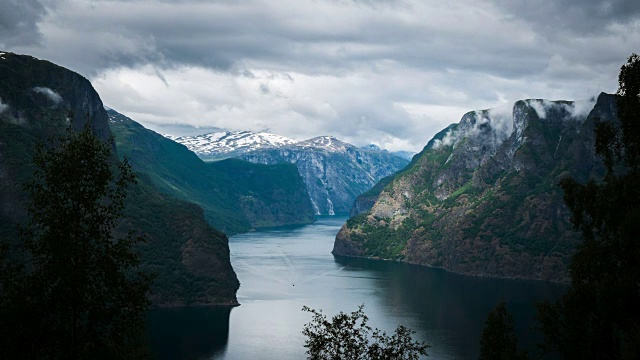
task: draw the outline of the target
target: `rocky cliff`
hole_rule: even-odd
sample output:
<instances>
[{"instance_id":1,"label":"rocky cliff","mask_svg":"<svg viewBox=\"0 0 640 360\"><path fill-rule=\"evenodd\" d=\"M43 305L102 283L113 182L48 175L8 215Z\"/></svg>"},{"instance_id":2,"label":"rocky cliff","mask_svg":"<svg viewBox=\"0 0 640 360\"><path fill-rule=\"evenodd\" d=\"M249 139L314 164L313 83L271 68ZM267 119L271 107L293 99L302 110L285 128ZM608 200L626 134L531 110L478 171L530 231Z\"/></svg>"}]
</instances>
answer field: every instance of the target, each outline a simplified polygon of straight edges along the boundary
<instances>
[{"instance_id":1,"label":"rocky cliff","mask_svg":"<svg viewBox=\"0 0 640 360\"><path fill-rule=\"evenodd\" d=\"M603 165L595 155L593 128L595 119L612 122L615 118L615 97L602 93L596 101L578 102L537 100L524 100L503 108L471 112L464 115L462 120L438 133L406 168L359 198L349 220L337 235L333 251L335 255L384 258L437 267L465 274L547 280L564 282L568 280L567 267L573 250L579 240L579 234L573 231L558 183L561 178L570 175L582 181L603 173Z\"/></svg>"},{"instance_id":2,"label":"rocky cliff","mask_svg":"<svg viewBox=\"0 0 640 360\"><path fill-rule=\"evenodd\" d=\"M32 159L37 142L54 147L56 141L48 141L64 134L68 126L78 130L88 124L96 135L106 141L110 141L109 118L98 95L88 80L73 72L46 61L27 56L0 52L0 239L18 245L17 225L25 221L27 214L25 209L26 197L21 187L33 174ZM124 218L116 231L133 229L146 235L148 242L138 247L144 270L157 275L151 296L154 305L220 304L237 304L235 293L240 285L230 263L227 236L207 225L201 209L194 205L167 195L159 191L144 173L139 176L138 184L130 189Z\"/></svg>"},{"instance_id":3,"label":"rocky cliff","mask_svg":"<svg viewBox=\"0 0 640 360\"><path fill-rule=\"evenodd\" d=\"M357 196L368 190L381 179L392 174L401 169L409 162L410 153L402 152L398 155L387 152L374 145L359 148L330 136L323 136L301 141L297 141L269 133L256 133L248 131L234 132L228 131L189 137L168 137L186 146L204 160L217 160L234 157L255 163L268 165L283 164L295 164L305 183L316 214L321 215L348 214Z\"/></svg>"},{"instance_id":4,"label":"rocky cliff","mask_svg":"<svg viewBox=\"0 0 640 360\"><path fill-rule=\"evenodd\" d=\"M268 164L291 163L296 165L300 174L304 180L316 213L325 215L348 214L357 196L368 190L381 179L392 174L401 169L407 164L407 160L378 149L362 149L332 137L324 136L296 143L295 145L276 149L254 151L240 156L241 159L256 163Z\"/></svg>"}]
</instances>

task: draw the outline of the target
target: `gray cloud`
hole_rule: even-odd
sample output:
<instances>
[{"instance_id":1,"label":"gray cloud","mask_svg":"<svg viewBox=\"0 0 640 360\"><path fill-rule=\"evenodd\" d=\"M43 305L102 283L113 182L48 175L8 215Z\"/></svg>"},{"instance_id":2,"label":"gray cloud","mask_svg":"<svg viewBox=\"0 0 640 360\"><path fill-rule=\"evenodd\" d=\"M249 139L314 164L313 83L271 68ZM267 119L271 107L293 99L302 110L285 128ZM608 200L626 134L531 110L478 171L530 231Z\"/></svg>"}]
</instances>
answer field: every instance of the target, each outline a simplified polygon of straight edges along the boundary
<instances>
[{"instance_id":1,"label":"gray cloud","mask_svg":"<svg viewBox=\"0 0 640 360\"><path fill-rule=\"evenodd\" d=\"M615 91L617 70L631 52L640 48L640 11L636 1L552 1L462 0L446 4L438 1L396 0L353 0L131 1L47 0L46 7L33 0L30 7L14 1L10 29L26 26L25 39L0 33L0 44L12 51L27 53L59 63L90 77L106 103L151 126L181 125L254 129L267 129L296 139L329 133L356 142L420 149L438 129L458 120L468 110L495 107L521 98L585 99L602 91Z\"/></svg>"},{"instance_id":2,"label":"gray cloud","mask_svg":"<svg viewBox=\"0 0 640 360\"><path fill-rule=\"evenodd\" d=\"M558 36L559 30L581 37L587 34L595 34L605 32L613 25L627 25L638 20L640 12L640 3L636 0L559 0L555 1L535 0L523 1L495 0L496 5L505 10L512 16L523 19L533 24L549 36Z\"/></svg>"},{"instance_id":3,"label":"gray cloud","mask_svg":"<svg viewBox=\"0 0 640 360\"><path fill-rule=\"evenodd\" d=\"M30 45L38 42L42 39L37 25L46 12L44 6L37 0L5 0L0 3L0 47L6 47L21 44L25 44Z\"/></svg>"}]
</instances>

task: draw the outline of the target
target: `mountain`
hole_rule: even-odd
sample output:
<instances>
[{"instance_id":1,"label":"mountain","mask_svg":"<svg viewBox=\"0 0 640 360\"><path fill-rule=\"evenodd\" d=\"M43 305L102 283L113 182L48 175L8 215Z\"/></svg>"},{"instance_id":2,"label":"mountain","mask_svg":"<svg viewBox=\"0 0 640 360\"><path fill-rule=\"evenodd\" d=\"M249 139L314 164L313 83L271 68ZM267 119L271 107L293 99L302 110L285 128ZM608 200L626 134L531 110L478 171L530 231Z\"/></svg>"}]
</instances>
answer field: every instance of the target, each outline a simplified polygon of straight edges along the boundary
<instances>
[{"instance_id":1,"label":"mountain","mask_svg":"<svg viewBox=\"0 0 640 360\"><path fill-rule=\"evenodd\" d=\"M108 109L109 125L114 134L119 155L128 158L134 170L147 175L159 190L176 198L192 202L203 208L205 217L211 225L229 235L262 227L268 227L311 223L314 219L314 212L306 191L305 185L295 167L290 164L261 165L233 159L207 163L202 160L184 146L150 130L112 109Z\"/></svg>"},{"instance_id":2,"label":"mountain","mask_svg":"<svg viewBox=\"0 0 640 360\"><path fill-rule=\"evenodd\" d=\"M88 80L73 72L49 62L27 56L4 52L0 56L0 238L15 246L21 241L16 228L27 219L26 204L28 200L21 186L33 175L32 159L38 142L51 147L52 139L63 135L70 124L76 131L88 124L96 135L104 141L110 141L109 118L98 95ZM159 191L147 174L139 173L138 184L130 188L124 218L115 230L122 233L132 230L143 233L149 241L136 245L142 262L141 269L157 276L152 286L151 300L155 306L202 304L237 304L236 293L239 283L230 263L227 237L207 224L201 208L191 203L177 199ZM14 259L22 254L13 252ZM113 142L113 150L118 146Z\"/></svg>"},{"instance_id":3,"label":"mountain","mask_svg":"<svg viewBox=\"0 0 640 360\"><path fill-rule=\"evenodd\" d=\"M392 154L375 146L371 147L359 148L330 136L322 136L302 141L297 141L273 134L245 132L233 132L215 133L193 137L171 137L176 141L185 145L203 159L212 160L233 156L254 163L270 165L288 163L295 164L305 183L316 214L330 215L339 214L348 214L357 196L368 190L381 179L392 174L401 169L408 163L407 159Z\"/></svg>"},{"instance_id":4,"label":"mountain","mask_svg":"<svg viewBox=\"0 0 640 360\"><path fill-rule=\"evenodd\" d=\"M278 148L283 146L296 144L295 140L281 136L264 132L238 131L240 132L221 131L202 135L175 137L177 136L166 135L166 137L184 145L190 150L196 153L202 159L206 161L212 161L230 158L237 157L243 154L257 150Z\"/></svg>"},{"instance_id":5,"label":"mountain","mask_svg":"<svg viewBox=\"0 0 640 360\"><path fill-rule=\"evenodd\" d=\"M594 101L580 102L535 100L521 100L508 107L466 113L458 124L451 125L436 135L404 170L384 180L357 199L351 217L337 235L333 251L334 255L391 259L410 263L444 268L451 271L474 275L568 282L567 265L581 236L572 229L569 212L563 201L563 194L557 182L570 175L582 182L605 171L601 161L595 154L593 129L595 120L616 121L615 96L602 94Z\"/></svg>"},{"instance_id":6,"label":"mountain","mask_svg":"<svg viewBox=\"0 0 640 360\"><path fill-rule=\"evenodd\" d=\"M390 153L397 156L408 160L409 161L413 160L412 159L416 154L415 152L405 151L395 151Z\"/></svg>"}]
</instances>

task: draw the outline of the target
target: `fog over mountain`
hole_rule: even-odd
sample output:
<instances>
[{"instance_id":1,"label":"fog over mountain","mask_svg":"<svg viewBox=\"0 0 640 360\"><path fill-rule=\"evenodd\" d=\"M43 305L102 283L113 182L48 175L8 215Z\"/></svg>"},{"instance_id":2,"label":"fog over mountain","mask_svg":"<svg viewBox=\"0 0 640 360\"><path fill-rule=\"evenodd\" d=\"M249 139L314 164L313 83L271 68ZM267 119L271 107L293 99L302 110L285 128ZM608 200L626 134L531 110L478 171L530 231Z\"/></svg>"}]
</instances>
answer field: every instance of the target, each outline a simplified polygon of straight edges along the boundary
<instances>
[{"instance_id":1,"label":"fog over mountain","mask_svg":"<svg viewBox=\"0 0 640 360\"><path fill-rule=\"evenodd\" d=\"M410 0L362 0L316 1L252 0L235 2L187 0L120 1L116 0L25 0L0 3L0 49L47 59L88 76L107 104L156 131L179 136L209 133L215 128L272 132L298 140L329 134L361 147L373 143L387 149L419 151L427 140L446 125L456 122L469 109L498 107L519 99L586 100L602 91L615 92L618 67L631 52L640 48L640 3L636 1L547 1L463 0L450 3Z\"/></svg>"}]
</instances>

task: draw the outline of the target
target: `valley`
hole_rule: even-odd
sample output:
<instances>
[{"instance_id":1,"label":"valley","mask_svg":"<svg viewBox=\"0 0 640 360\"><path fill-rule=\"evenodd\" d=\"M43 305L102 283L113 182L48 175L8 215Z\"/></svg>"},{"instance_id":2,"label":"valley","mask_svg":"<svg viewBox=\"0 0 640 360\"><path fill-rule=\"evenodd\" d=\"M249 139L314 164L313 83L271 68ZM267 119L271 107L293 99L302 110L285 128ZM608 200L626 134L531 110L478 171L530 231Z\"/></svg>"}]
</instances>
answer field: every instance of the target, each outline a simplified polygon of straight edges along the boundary
<instances>
[{"instance_id":1,"label":"valley","mask_svg":"<svg viewBox=\"0 0 640 360\"><path fill-rule=\"evenodd\" d=\"M626 325L623 310L637 298L637 274L631 268L638 251L632 226L636 218L637 146L628 109L639 109L635 95L602 93L584 101L521 99L494 108L468 111L459 121L438 129L418 154L398 149L404 141L390 142L395 152L372 144L356 146L329 134L298 140L262 131L221 129L195 136L162 135L104 103L88 78L48 61L9 52L0 52L0 326L0 338L10 339L7 353L40 352L21 345L30 331L50 320L56 330L47 333L56 351L66 355L69 349L56 345L58 333L72 349L84 328L93 345L109 334L115 338L131 331L131 346L142 353L149 350L143 338L149 338L153 357L160 359L248 359L258 354L265 359L296 359L304 357L309 313L301 311L304 305L330 314L355 310L364 303L367 316L383 331L391 332L398 323L417 331L406 333L433 346L427 350L432 358L455 360L478 358L485 350L492 317L502 309L503 332L509 332L510 350L524 349L537 356L536 343L549 340L549 333L582 332L583 321L610 317L561 318L570 330L557 326L560 316L571 317L576 303L588 315L597 310ZM628 302L614 308L618 294L608 292L608 283L613 283ZM615 334L631 342L637 328L628 327ZM120 352L119 341L110 338L100 345ZM111 306L132 296L139 292L137 302L124 306ZM107 324L124 319L133 321L120 329ZM63 164L60 171L47 169L49 162ZM546 337L530 329L542 323ZM628 60L640 70L640 56ZM134 316L113 315L124 309ZM96 171L79 171L95 164ZM88 346L84 355L98 353Z\"/></svg>"},{"instance_id":2,"label":"valley","mask_svg":"<svg viewBox=\"0 0 640 360\"><path fill-rule=\"evenodd\" d=\"M640 360L640 16L640 1L364 0L229 1L221 0L0 0L0 360L327 360Z\"/></svg>"},{"instance_id":3,"label":"valley","mask_svg":"<svg viewBox=\"0 0 640 360\"><path fill-rule=\"evenodd\" d=\"M261 132L239 131L241 132L221 132L189 137L168 137L186 146L203 160L212 161L233 157L254 163L267 165L284 164L294 164L304 181L316 215L343 215L348 214L357 196L373 187L378 181L400 170L409 163L407 151L401 155L391 153L374 145L360 148L331 136L321 136L306 140L298 141L277 135Z\"/></svg>"},{"instance_id":4,"label":"valley","mask_svg":"<svg viewBox=\"0 0 640 360\"><path fill-rule=\"evenodd\" d=\"M301 311L303 304L330 314L340 311L353 311L363 303L371 325L391 332L399 323L417 331L416 338L431 345L428 359L447 360L460 360L478 358L479 340L485 315L497 302L505 301L514 315L516 332L521 339L521 345L533 350L539 337L528 333L528 329L535 324L533 302L559 297L567 289L563 285L541 282L473 277L454 274L443 270L387 261L334 257L330 253L336 233L347 219L343 216L320 216L314 224L257 231L230 237L231 261L241 283L237 296L241 306L230 309L209 308L158 309L152 311L147 320L153 345L162 360L204 358L243 360L260 353L262 359L304 359L304 338L299 330L310 320L309 314Z\"/></svg>"}]
</instances>

